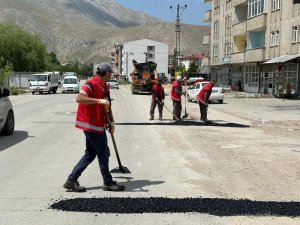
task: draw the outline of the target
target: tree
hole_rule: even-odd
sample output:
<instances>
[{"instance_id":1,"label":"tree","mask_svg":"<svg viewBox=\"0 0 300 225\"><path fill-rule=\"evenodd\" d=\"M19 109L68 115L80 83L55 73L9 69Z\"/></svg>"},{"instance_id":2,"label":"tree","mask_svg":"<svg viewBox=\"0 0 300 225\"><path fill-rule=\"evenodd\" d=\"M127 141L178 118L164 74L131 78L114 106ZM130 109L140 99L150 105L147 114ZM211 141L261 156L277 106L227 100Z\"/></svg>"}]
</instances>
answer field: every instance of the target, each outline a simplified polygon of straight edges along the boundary
<instances>
[{"instance_id":1,"label":"tree","mask_svg":"<svg viewBox=\"0 0 300 225\"><path fill-rule=\"evenodd\" d=\"M45 70L46 66L45 58L47 53L46 51L46 47L38 36L25 31L21 28L15 25L5 24L0 24L0 68L3 68L7 66L11 66L14 71L40 71Z\"/></svg>"},{"instance_id":2,"label":"tree","mask_svg":"<svg viewBox=\"0 0 300 225\"><path fill-rule=\"evenodd\" d=\"M193 73L197 72L197 67L194 61L192 61L189 66L188 71L190 73L192 73L195 72Z\"/></svg>"}]
</instances>

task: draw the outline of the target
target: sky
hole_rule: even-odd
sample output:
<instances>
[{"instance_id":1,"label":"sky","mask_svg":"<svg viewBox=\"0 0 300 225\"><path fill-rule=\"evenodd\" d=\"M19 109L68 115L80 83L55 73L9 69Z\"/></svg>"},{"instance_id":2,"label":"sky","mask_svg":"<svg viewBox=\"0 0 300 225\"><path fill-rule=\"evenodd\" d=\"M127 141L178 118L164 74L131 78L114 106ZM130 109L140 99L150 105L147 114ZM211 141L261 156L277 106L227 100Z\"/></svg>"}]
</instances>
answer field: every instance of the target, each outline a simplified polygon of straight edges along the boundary
<instances>
[{"instance_id":1,"label":"sky","mask_svg":"<svg viewBox=\"0 0 300 225\"><path fill-rule=\"evenodd\" d=\"M203 22L203 19L206 11L211 8L210 3L204 3L204 0L113 0L118 3L124 7L135 10L143 12L147 14L158 18L166 22L173 22L176 20L177 12L177 5L181 6L179 12L181 13L180 18L182 23L198 25L210 25ZM182 10L186 4L187 6L182 12ZM170 6L173 6L171 10Z\"/></svg>"}]
</instances>

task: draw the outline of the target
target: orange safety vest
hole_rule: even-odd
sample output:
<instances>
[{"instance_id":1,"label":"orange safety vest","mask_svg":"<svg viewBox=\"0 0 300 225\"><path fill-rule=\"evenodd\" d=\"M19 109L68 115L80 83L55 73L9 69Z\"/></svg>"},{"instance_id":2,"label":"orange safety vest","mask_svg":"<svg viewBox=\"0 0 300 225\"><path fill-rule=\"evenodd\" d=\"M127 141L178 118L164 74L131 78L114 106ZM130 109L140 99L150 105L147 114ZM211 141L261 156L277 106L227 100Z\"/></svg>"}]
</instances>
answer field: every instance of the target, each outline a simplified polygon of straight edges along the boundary
<instances>
[{"instance_id":1,"label":"orange safety vest","mask_svg":"<svg viewBox=\"0 0 300 225\"><path fill-rule=\"evenodd\" d=\"M99 104L95 104L87 105L79 103L78 108L76 122L75 128L76 127L85 131L87 131L97 133L101 133L101 134L105 132L105 115L104 106ZM109 94L109 88L107 84L102 84L100 80L96 77L94 77L88 81L83 87L83 89L87 88L86 84L91 91L88 95L89 97L101 99L106 98L110 101ZM89 82L90 85L88 85Z\"/></svg>"},{"instance_id":2,"label":"orange safety vest","mask_svg":"<svg viewBox=\"0 0 300 225\"><path fill-rule=\"evenodd\" d=\"M175 93L175 89L178 89L181 93L182 91L182 86L178 83L177 79L173 84L172 86L171 93L171 97L173 101L179 101L180 103L181 99L181 95L179 95Z\"/></svg>"}]
</instances>

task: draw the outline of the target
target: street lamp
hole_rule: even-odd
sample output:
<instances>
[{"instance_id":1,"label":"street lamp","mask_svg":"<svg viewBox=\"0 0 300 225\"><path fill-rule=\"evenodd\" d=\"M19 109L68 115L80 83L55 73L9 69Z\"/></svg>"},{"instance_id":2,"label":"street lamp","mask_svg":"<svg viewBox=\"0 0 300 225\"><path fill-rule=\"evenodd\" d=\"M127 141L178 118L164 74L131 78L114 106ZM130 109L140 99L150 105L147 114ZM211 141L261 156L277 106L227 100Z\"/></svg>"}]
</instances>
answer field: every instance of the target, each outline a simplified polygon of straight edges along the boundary
<instances>
[{"instance_id":1,"label":"street lamp","mask_svg":"<svg viewBox=\"0 0 300 225\"><path fill-rule=\"evenodd\" d=\"M179 62L180 58L180 25L180 17L183 12L187 7L187 5L181 6L178 3L177 8L177 13L175 26L176 38L176 44L175 61L176 59L175 66L175 72L178 67ZM172 7L174 6L170 6L170 9L174 8Z\"/></svg>"}]
</instances>

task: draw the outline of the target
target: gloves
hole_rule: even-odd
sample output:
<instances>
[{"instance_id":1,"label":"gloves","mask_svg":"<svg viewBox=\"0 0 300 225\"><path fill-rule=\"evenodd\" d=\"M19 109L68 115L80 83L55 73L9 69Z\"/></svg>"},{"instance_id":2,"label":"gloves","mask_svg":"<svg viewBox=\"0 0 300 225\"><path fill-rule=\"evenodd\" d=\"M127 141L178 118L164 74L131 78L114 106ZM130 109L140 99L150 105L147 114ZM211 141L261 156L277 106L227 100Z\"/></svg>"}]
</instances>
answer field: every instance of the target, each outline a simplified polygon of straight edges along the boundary
<instances>
[{"instance_id":1,"label":"gloves","mask_svg":"<svg viewBox=\"0 0 300 225\"><path fill-rule=\"evenodd\" d=\"M99 104L105 105L104 106L105 109L109 109L110 107L110 102L106 99L99 99L98 101L98 105Z\"/></svg>"},{"instance_id":2,"label":"gloves","mask_svg":"<svg viewBox=\"0 0 300 225\"><path fill-rule=\"evenodd\" d=\"M109 133L114 134L115 130L115 123L113 122L111 122L109 128Z\"/></svg>"}]
</instances>

